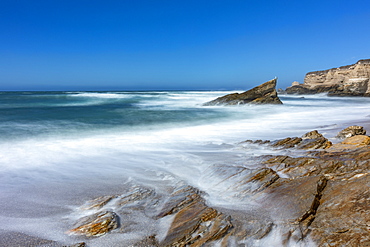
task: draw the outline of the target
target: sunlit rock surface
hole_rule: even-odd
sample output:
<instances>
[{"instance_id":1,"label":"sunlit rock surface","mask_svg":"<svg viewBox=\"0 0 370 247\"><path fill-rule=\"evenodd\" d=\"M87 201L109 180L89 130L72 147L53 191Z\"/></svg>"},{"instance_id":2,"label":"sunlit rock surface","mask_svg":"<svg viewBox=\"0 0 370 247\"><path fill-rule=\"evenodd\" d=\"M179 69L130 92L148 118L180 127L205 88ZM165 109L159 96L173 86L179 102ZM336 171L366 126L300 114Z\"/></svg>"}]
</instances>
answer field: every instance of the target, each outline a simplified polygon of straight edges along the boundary
<instances>
[{"instance_id":1,"label":"sunlit rock surface","mask_svg":"<svg viewBox=\"0 0 370 247\"><path fill-rule=\"evenodd\" d=\"M103 211L78 219L80 220L76 223L77 227L73 229L69 230L71 234L81 235L88 236L86 237L95 236L96 237L101 236L115 229L119 226L118 223L118 216L113 212L107 211Z\"/></svg>"},{"instance_id":2,"label":"sunlit rock surface","mask_svg":"<svg viewBox=\"0 0 370 247\"><path fill-rule=\"evenodd\" d=\"M224 105L231 105L254 104L282 104L282 103L277 94L276 88L277 78L271 80L260 85L254 88L242 93L236 93L230 94L223 96L211 101L204 104L205 106Z\"/></svg>"},{"instance_id":3,"label":"sunlit rock surface","mask_svg":"<svg viewBox=\"0 0 370 247\"><path fill-rule=\"evenodd\" d=\"M253 159L254 165L216 164L203 173L210 192L217 191L224 200L231 200L236 204L232 207L212 204L207 194L196 187L185 184L179 185L164 193L152 188L136 185L120 195L110 195L99 197L87 202L75 210L81 216L69 232L89 238L96 238L106 234L135 234L136 238L128 240L121 246L239 246L370 246L370 137L363 135L355 135L333 144L321 134L315 130L301 136L272 141L246 141L239 144L243 149L251 145L271 150L272 155L263 155ZM279 150L279 154L273 154L274 150ZM288 151L285 155L281 151Z\"/></svg>"},{"instance_id":4,"label":"sunlit rock surface","mask_svg":"<svg viewBox=\"0 0 370 247\"><path fill-rule=\"evenodd\" d=\"M328 95L337 96L370 96L370 59L366 59L364 60L360 60L355 64L334 68L327 70L310 72L306 74L303 84L297 84L297 82L293 82L292 86L287 88L285 92L289 94L305 94L328 93Z\"/></svg>"}]
</instances>

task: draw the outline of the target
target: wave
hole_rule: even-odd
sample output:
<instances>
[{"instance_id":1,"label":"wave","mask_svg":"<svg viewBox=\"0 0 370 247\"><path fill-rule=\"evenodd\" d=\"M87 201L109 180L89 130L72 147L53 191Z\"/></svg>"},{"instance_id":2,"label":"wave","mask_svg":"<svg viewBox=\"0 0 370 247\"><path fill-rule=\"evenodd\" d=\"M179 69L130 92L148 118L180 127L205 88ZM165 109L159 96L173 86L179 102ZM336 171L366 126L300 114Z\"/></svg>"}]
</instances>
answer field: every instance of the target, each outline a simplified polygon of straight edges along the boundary
<instances>
[{"instance_id":1,"label":"wave","mask_svg":"<svg viewBox=\"0 0 370 247\"><path fill-rule=\"evenodd\" d=\"M132 96L125 93L121 93L103 92L75 92L71 93L68 93L69 96L74 97L83 97L94 98L113 99L117 99L128 98L132 97Z\"/></svg>"}]
</instances>

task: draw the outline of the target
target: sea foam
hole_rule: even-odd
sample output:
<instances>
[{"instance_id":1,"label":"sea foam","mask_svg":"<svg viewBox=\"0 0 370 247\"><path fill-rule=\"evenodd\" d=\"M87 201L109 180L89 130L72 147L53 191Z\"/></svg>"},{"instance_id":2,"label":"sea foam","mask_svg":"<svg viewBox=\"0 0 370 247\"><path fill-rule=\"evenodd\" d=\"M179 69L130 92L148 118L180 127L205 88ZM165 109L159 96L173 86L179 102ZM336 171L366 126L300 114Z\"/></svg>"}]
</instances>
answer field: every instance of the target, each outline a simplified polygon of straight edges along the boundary
<instances>
[{"instance_id":1,"label":"sea foam","mask_svg":"<svg viewBox=\"0 0 370 247\"><path fill-rule=\"evenodd\" d=\"M41 130L45 128L50 131L26 132L16 137L10 136L0 141L0 172L1 184L0 209L0 228L11 231L20 230L28 234L68 243L74 242L64 233L68 228L69 220L57 221L70 214L76 207L93 198L104 195L119 194L128 186L134 184L147 186L163 193L181 183L192 185L205 192L207 201L210 205L228 208L241 208L247 205L256 206L240 197L231 180L227 183L223 183L215 168L228 165L236 170L238 166L251 169L256 168L254 160L260 155L275 152L267 147L258 147L239 144L244 140L253 139L273 140L290 136L302 136L305 132L316 129L334 142L337 131L351 123L368 119L369 98L329 98L323 95L299 97L295 96L282 96L283 105L276 106L264 105L250 105L235 107L203 107L201 104L224 94L224 92L120 92L98 93L82 92L68 94L61 104L69 105L68 111L78 110L78 114L60 119L57 114L49 115L54 118L42 119L42 115L32 116L22 116L6 119L4 114L0 127L5 135L7 129L16 130L20 128ZM114 242L139 237L124 233L123 236L113 235L104 240ZM89 103L82 108L77 109L75 98L87 98ZM279 236L273 234L260 245L273 243ZM168 226L163 222L158 225L162 236ZM111 121L111 117L121 120L105 126L105 122ZM97 100L105 106L91 105L91 100ZM103 240L97 240L90 246L99 246ZM138 124L130 124L133 117L138 119ZM79 121L84 113L84 121ZM148 118L148 109L152 115ZM21 219L26 219L23 225ZM108 111L112 115L105 115Z\"/></svg>"}]
</instances>

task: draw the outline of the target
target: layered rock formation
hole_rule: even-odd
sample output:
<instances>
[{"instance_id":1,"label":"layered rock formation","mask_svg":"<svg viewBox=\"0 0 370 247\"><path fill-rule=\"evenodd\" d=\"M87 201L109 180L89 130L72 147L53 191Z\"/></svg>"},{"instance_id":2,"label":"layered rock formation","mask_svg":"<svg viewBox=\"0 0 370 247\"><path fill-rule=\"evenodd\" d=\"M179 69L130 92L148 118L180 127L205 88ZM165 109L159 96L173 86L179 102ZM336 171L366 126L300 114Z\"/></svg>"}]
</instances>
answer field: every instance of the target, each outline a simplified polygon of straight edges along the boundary
<instances>
[{"instance_id":1,"label":"layered rock formation","mask_svg":"<svg viewBox=\"0 0 370 247\"><path fill-rule=\"evenodd\" d=\"M260 85L252 89L242 93L236 93L230 94L223 96L211 101L204 104L204 106L225 105L230 105L253 104L282 104L282 103L277 94L276 88L277 78L273 79Z\"/></svg>"},{"instance_id":2,"label":"layered rock formation","mask_svg":"<svg viewBox=\"0 0 370 247\"><path fill-rule=\"evenodd\" d=\"M272 155L263 155L255 159L253 166L226 164L218 164L209 168L204 175L211 187L221 193L226 193L233 201L239 202L234 209L208 206L207 194L192 186L184 184L173 188L169 194L162 194L154 189L138 186L134 186L126 192L120 195L103 196L87 202L76 210L82 216L68 233L94 238L107 234L144 233L141 239L128 240L121 246L188 246L192 247L211 246L370 246L370 139L363 128L358 126L352 126L341 132L340 137L346 139L335 145L316 130L307 133L300 137L289 137L281 140L267 141L243 141L240 146L246 148L253 148L249 145L263 145L264 150L271 149ZM160 237L159 226L167 222L166 233ZM278 150L286 153L276 154Z\"/></svg>"},{"instance_id":3,"label":"layered rock formation","mask_svg":"<svg viewBox=\"0 0 370 247\"><path fill-rule=\"evenodd\" d=\"M334 68L327 70L310 72L306 74L303 84L297 84L297 82L293 82L292 86L286 89L286 93L291 94L305 94L328 93L328 95L337 96L370 96L370 58L365 60L360 60L356 63L351 65Z\"/></svg>"}]
</instances>

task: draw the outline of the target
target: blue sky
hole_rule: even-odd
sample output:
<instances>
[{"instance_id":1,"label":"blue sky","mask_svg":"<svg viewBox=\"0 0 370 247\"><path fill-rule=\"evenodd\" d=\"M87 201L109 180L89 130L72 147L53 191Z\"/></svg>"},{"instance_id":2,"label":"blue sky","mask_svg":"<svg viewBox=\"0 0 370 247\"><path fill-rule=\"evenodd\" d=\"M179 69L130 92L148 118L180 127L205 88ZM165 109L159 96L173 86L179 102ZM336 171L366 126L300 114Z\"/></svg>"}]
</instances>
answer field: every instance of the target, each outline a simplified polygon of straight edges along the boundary
<instances>
[{"instance_id":1,"label":"blue sky","mask_svg":"<svg viewBox=\"0 0 370 247\"><path fill-rule=\"evenodd\" d=\"M340 1L290 1L188 0L184 1L176 0L124 0L118 1L70 0L0 0L0 90L115 90L240 89L248 89L275 77L279 77L278 87L285 88L295 81L303 82L304 74L310 71L326 69L354 63L360 59L370 58L370 0Z\"/></svg>"}]
</instances>

